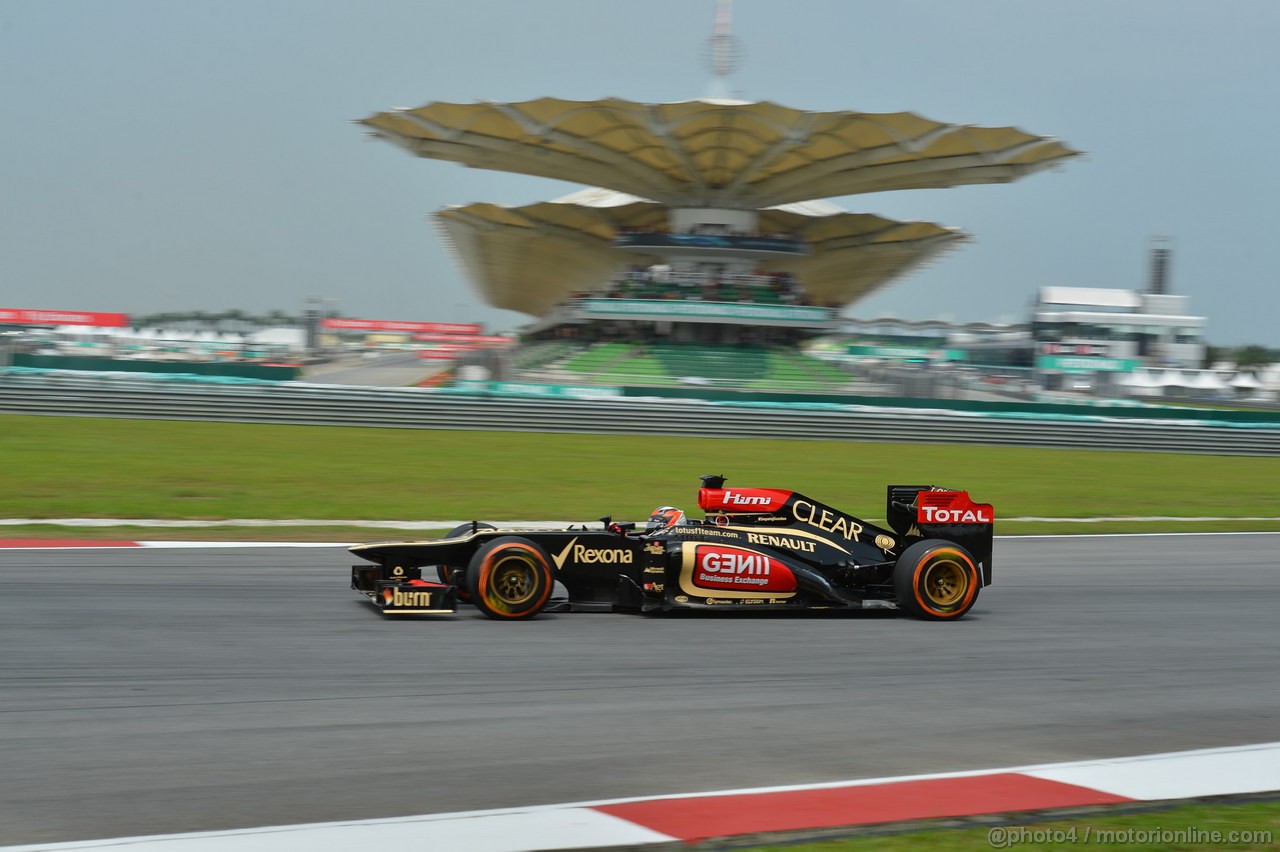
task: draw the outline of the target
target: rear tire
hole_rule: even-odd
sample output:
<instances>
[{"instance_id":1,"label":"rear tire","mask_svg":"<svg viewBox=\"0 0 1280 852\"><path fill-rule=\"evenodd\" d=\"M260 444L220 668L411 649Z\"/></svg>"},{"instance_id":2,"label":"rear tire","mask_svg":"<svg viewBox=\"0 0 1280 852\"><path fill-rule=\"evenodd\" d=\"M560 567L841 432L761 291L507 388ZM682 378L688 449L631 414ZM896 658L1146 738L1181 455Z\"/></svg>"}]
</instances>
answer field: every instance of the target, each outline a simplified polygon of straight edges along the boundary
<instances>
[{"instance_id":1,"label":"rear tire","mask_svg":"<svg viewBox=\"0 0 1280 852\"><path fill-rule=\"evenodd\" d=\"M541 547L524 537L504 536L488 543L475 552L465 572L465 581L473 603L487 616L500 620L515 620L531 618L544 608L554 588L554 579L550 558Z\"/></svg>"},{"instance_id":2,"label":"rear tire","mask_svg":"<svg viewBox=\"0 0 1280 852\"><path fill-rule=\"evenodd\" d=\"M469 522L455 527L446 534L443 538L452 538L473 532L473 525L475 530L488 530L497 529L493 525L482 522L473 523ZM453 570L448 566L437 566L437 575L440 582L456 586ZM458 599L466 603L471 603L471 593L465 588L458 586L457 591Z\"/></svg>"},{"instance_id":3,"label":"rear tire","mask_svg":"<svg viewBox=\"0 0 1280 852\"><path fill-rule=\"evenodd\" d=\"M918 618L933 620L955 620L966 614L976 601L981 581L976 563L966 549L946 540L932 539L915 543L906 549L896 562L893 574L895 595L901 609Z\"/></svg>"}]
</instances>

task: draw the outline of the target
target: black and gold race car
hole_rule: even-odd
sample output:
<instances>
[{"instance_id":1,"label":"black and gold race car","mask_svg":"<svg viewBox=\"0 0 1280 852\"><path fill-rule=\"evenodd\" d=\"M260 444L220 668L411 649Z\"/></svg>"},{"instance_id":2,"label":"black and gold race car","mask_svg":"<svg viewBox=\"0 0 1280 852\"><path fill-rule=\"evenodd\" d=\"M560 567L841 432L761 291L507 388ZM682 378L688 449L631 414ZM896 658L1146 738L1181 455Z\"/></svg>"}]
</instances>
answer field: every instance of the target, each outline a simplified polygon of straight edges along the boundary
<instances>
[{"instance_id":1,"label":"black and gold race car","mask_svg":"<svg viewBox=\"0 0 1280 852\"><path fill-rule=\"evenodd\" d=\"M828 610L897 609L923 619L954 620L969 612L981 588L992 583L993 507L972 502L967 492L928 486L889 485L884 529L793 491L769 488L728 488L723 476L705 476L697 498L705 520L689 520L679 509L660 507L643 527L602 517L599 522L551 530L499 528L480 522L465 523L440 540L379 542L352 546L349 551L371 563L352 568L351 585L386 615L456 612L459 599L498 620L527 619L545 610L654 612L682 609Z\"/></svg>"}]
</instances>

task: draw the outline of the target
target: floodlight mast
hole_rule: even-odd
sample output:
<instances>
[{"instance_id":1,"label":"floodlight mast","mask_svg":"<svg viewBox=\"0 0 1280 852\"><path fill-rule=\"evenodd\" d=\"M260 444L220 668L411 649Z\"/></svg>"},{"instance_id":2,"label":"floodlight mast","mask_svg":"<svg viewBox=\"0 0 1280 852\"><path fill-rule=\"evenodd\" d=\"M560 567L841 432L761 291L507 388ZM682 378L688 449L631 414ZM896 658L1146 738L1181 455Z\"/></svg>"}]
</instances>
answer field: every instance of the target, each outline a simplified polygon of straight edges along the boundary
<instances>
[{"instance_id":1,"label":"floodlight mast","mask_svg":"<svg viewBox=\"0 0 1280 852\"><path fill-rule=\"evenodd\" d=\"M732 0L716 0L713 23L713 35L707 40L706 59L713 75L708 98L726 100L731 98L728 77L736 69L742 52L732 34L731 24L732 14Z\"/></svg>"},{"instance_id":2,"label":"floodlight mast","mask_svg":"<svg viewBox=\"0 0 1280 852\"><path fill-rule=\"evenodd\" d=\"M731 69L732 49L730 41L732 37L731 28L732 0L717 0L715 10L712 41L713 51L713 72L720 76L727 76Z\"/></svg>"}]
</instances>

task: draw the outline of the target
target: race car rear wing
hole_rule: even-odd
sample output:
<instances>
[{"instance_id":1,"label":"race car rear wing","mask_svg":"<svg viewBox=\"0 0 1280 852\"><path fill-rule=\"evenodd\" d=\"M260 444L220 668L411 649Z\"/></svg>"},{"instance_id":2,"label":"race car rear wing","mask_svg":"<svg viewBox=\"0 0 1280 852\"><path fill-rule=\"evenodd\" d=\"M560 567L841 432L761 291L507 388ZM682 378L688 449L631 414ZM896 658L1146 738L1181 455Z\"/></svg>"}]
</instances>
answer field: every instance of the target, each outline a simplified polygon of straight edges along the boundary
<instances>
[{"instance_id":1,"label":"race car rear wing","mask_svg":"<svg viewBox=\"0 0 1280 852\"><path fill-rule=\"evenodd\" d=\"M886 518L890 528L903 538L943 539L952 541L967 549L979 563L982 570L983 586L992 584L992 559L994 528L994 507L990 504L973 503L967 491L956 491L934 486L890 485L887 490Z\"/></svg>"}]
</instances>

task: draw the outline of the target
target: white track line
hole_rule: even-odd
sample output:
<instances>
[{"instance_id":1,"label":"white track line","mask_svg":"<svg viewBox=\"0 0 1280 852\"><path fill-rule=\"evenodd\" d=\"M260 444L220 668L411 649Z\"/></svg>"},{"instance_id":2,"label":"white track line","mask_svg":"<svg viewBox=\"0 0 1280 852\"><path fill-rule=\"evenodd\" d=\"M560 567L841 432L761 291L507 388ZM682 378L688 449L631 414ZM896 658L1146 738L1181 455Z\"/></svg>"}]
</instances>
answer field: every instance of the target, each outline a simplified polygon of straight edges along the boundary
<instances>
[{"instance_id":1,"label":"white track line","mask_svg":"<svg viewBox=\"0 0 1280 852\"><path fill-rule=\"evenodd\" d=\"M101 550L124 551L135 548L156 549L193 549L340 548L350 548L354 542L224 541L131 540L124 542L106 543L98 545L83 542L72 545L58 545L55 538L44 544L24 544L16 546L5 546L5 539L0 538L0 552L39 551L97 551ZM1050 539L1080 540L1098 538L1187 537L1196 536L1279 536L1280 531L1203 531L1197 532L1100 533L999 535L995 539L1009 541L1030 541Z\"/></svg>"}]
</instances>

